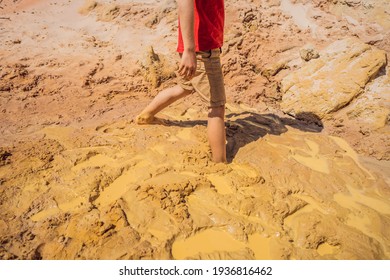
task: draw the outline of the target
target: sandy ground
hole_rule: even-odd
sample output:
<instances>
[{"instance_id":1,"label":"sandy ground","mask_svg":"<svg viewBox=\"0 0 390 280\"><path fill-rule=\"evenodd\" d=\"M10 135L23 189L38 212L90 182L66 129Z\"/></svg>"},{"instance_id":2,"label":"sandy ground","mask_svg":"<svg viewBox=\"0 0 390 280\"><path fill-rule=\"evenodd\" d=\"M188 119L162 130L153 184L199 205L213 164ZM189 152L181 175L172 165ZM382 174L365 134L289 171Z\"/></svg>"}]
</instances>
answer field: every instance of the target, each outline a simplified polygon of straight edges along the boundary
<instances>
[{"instance_id":1,"label":"sandy ground","mask_svg":"<svg viewBox=\"0 0 390 280\"><path fill-rule=\"evenodd\" d=\"M281 94L277 84L295 68L282 68L270 78L261 74L267 67L295 54L308 42L319 49L340 38L352 35L390 54L390 21L386 1L307 1L226 1L227 26L222 60L228 97L226 120L229 164L212 164L206 134L207 107L196 94L174 104L158 115L169 120L168 126L154 125L138 126L132 120L160 90L175 84L174 74L178 61L175 51L177 15L175 0L141 1L112 1L2 0L0 7L0 259L390 259L390 173L389 126L374 130L363 130L357 123L345 121L341 124L337 113L319 124L293 118L280 111ZM388 65L381 73L388 76Z\"/></svg>"}]
</instances>

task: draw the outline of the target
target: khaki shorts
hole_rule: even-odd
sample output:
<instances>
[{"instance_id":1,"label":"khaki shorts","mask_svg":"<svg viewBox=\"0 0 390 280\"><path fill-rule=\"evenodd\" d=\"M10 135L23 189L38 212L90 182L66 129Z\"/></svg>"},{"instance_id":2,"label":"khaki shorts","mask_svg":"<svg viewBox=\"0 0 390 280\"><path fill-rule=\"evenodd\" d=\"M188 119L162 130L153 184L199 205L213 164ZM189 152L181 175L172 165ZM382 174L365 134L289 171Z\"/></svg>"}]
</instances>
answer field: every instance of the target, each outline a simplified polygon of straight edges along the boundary
<instances>
[{"instance_id":1,"label":"khaki shorts","mask_svg":"<svg viewBox=\"0 0 390 280\"><path fill-rule=\"evenodd\" d=\"M207 52L197 52L197 68L194 76L190 80L182 77L179 78L179 84L182 88L186 90L195 91L205 100L210 103L210 107L216 107L225 105L226 101L225 91L223 77L222 69L220 59L220 49L214 49Z\"/></svg>"}]
</instances>

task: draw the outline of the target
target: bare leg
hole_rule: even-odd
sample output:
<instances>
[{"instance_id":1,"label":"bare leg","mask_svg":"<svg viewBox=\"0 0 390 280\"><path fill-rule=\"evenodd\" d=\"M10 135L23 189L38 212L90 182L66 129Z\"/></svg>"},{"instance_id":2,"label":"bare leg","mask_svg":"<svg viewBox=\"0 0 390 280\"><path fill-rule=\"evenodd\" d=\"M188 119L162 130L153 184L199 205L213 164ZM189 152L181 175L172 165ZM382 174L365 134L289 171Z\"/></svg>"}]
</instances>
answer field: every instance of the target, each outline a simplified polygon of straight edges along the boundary
<instances>
[{"instance_id":1,"label":"bare leg","mask_svg":"<svg viewBox=\"0 0 390 280\"><path fill-rule=\"evenodd\" d=\"M176 86L164 90L159 93L152 101L136 118L136 123L141 124L149 124L158 122L158 119L153 116L163 109L179 99L184 97L190 94L192 92L182 88L181 86L177 85Z\"/></svg>"},{"instance_id":2,"label":"bare leg","mask_svg":"<svg viewBox=\"0 0 390 280\"><path fill-rule=\"evenodd\" d=\"M223 105L218 107L212 107L209 109L208 120L208 126L207 130L209 143L211 148L212 156L212 160L215 162L226 162L226 136L224 119L225 109Z\"/></svg>"}]
</instances>

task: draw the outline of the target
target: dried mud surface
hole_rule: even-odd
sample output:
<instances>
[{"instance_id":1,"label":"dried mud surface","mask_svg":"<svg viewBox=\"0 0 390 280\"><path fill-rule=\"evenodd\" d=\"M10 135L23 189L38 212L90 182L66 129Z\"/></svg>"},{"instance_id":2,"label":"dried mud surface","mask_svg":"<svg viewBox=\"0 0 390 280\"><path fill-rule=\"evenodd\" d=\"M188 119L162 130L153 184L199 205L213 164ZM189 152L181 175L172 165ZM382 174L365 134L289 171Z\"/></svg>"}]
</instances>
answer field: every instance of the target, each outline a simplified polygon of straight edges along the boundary
<instances>
[{"instance_id":1,"label":"dried mud surface","mask_svg":"<svg viewBox=\"0 0 390 280\"><path fill-rule=\"evenodd\" d=\"M228 100L226 115L228 164L211 163L206 133L207 109L196 93L174 104L158 115L169 120L168 125L137 126L132 120L160 90L175 84L174 71L179 61L175 52L177 16L175 0L145 1L102 1L2 0L0 7L0 259L390 259L390 134L388 118L384 126L371 126L358 119L350 119L349 109L342 109L316 121L284 114L280 106L282 99L281 80L306 64L299 53L308 42L316 50L321 50L337 40L352 37L390 54L390 23L388 1L262 1L226 0L226 34L222 59ZM389 108L388 97L380 95L389 87L389 67L387 63L365 87L385 108ZM362 102L351 103L351 108L364 106L368 96Z\"/></svg>"}]
</instances>

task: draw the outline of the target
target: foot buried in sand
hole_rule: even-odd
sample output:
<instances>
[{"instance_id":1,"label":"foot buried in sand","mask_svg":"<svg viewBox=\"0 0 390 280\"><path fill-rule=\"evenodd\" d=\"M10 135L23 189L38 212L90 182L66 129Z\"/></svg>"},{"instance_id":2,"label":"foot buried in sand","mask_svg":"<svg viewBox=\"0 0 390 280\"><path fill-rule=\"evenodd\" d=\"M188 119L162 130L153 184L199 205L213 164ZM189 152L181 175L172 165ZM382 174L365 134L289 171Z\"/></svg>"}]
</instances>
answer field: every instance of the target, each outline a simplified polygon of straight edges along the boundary
<instances>
[{"instance_id":1,"label":"foot buried in sand","mask_svg":"<svg viewBox=\"0 0 390 280\"><path fill-rule=\"evenodd\" d=\"M168 125L169 123L169 121L164 119L159 118L154 116L140 115L136 117L135 122L139 125L149 125L147 124L156 125Z\"/></svg>"}]
</instances>

